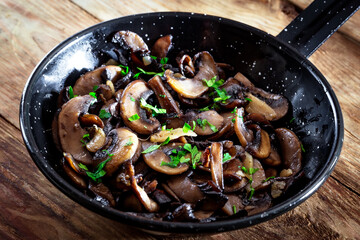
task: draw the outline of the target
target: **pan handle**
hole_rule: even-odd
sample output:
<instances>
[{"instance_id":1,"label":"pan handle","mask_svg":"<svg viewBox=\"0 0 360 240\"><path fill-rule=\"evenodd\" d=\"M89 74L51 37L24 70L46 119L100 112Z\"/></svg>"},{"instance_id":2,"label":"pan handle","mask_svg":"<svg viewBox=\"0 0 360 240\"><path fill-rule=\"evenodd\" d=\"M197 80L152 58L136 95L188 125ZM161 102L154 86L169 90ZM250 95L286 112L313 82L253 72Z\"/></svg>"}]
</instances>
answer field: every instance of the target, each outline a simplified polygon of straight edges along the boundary
<instances>
[{"instance_id":1,"label":"pan handle","mask_svg":"<svg viewBox=\"0 0 360 240\"><path fill-rule=\"evenodd\" d=\"M315 0L304 10L281 32L277 36L278 38L294 47L303 55L308 58L344 23L360 8L360 0Z\"/></svg>"}]
</instances>

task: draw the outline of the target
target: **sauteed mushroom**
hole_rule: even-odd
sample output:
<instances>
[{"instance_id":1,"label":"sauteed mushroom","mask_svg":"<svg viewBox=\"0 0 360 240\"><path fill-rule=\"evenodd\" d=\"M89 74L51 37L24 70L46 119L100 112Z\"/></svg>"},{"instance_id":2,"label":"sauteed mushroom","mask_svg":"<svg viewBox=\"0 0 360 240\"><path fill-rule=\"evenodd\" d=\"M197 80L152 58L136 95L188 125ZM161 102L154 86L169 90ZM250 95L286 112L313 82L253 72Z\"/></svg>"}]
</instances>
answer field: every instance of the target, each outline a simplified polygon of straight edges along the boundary
<instances>
[{"instance_id":1,"label":"sauteed mushroom","mask_svg":"<svg viewBox=\"0 0 360 240\"><path fill-rule=\"evenodd\" d=\"M241 72L232 77L231 65L224 63L216 63L210 53L205 51L194 54L193 60L185 51L174 53L172 36L168 35L158 39L150 50L141 35L128 31L118 31L113 38L116 48L117 60L109 60L106 64L79 77L73 89L69 86L63 89L59 97L59 108L52 124L53 136L63 154L61 165L70 182L100 203L136 215L164 221L210 222L230 216L239 217L252 215L268 209L287 189L299 177L302 166L301 142L294 132L281 126L281 118L286 115L289 108L287 99L279 94L270 93L256 87Z\"/></svg>"}]
</instances>

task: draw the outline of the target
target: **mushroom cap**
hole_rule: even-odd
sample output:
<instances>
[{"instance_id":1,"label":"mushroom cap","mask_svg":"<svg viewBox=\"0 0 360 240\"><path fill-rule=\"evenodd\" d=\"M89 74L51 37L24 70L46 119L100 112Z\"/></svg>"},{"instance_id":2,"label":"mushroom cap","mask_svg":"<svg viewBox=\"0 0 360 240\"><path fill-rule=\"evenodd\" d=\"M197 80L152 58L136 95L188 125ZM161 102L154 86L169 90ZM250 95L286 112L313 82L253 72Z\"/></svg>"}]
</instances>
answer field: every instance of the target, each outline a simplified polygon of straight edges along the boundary
<instances>
[{"instance_id":1,"label":"mushroom cap","mask_svg":"<svg viewBox=\"0 0 360 240\"><path fill-rule=\"evenodd\" d=\"M143 158L145 162L149 167L158 172L160 172L169 175L177 175L182 173L188 170L189 166L187 163L181 163L176 167L175 168L168 166L165 165L161 166L162 161L167 163L171 161L171 160L168 154L170 151L184 145L185 144L177 143L171 143L156 150L148 153L143 154ZM144 142L142 145L143 150L144 150L153 145L155 145L149 142Z\"/></svg>"},{"instance_id":2,"label":"mushroom cap","mask_svg":"<svg viewBox=\"0 0 360 240\"><path fill-rule=\"evenodd\" d=\"M137 34L133 32L127 30L125 31L121 31L117 32L114 36L115 39L125 46L131 49L132 52L138 51L144 49L148 50L148 47L142 38Z\"/></svg>"},{"instance_id":3,"label":"mushroom cap","mask_svg":"<svg viewBox=\"0 0 360 240\"><path fill-rule=\"evenodd\" d=\"M120 113L125 125L137 133L141 134L145 134L147 135L151 134L160 128L160 123L157 119L153 117L147 118L146 114L146 110L142 109L140 106L140 99L143 98L146 100L147 96L151 95L152 91L148 86L147 83L142 80L138 80L131 82L124 90L120 102ZM141 118L134 121L130 121L129 118L136 114ZM135 101L131 100L135 98Z\"/></svg>"},{"instance_id":4,"label":"mushroom cap","mask_svg":"<svg viewBox=\"0 0 360 240\"><path fill-rule=\"evenodd\" d=\"M282 155L282 157L284 168L293 170L293 175L294 175L299 172L302 166L302 156L301 143L300 141L293 131L290 130L285 128L279 128L275 130L276 135L279 141Z\"/></svg>"},{"instance_id":5,"label":"mushroom cap","mask_svg":"<svg viewBox=\"0 0 360 240\"><path fill-rule=\"evenodd\" d=\"M117 137L117 141L114 148L112 148L110 152L109 150L109 154L113 154L110 161L106 163L104 169L107 173L107 175L112 175L119 167L123 163L128 160L136 160L140 154L141 144L136 134L130 130L126 128L118 128L111 131L116 131Z\"/></svg>"},{"instance_id":6,"label":"mushroom cap","mask_svg":"<svg viewBox=\"0 0 360 240\"><path fill-rule=\"evenodd\" d=\"M204 120L205 119L211 124L215 126L217 130L221 129L224 123L224 118L214 110L210 110L208 111L202 112L196 116L193 120L196 122L198 118L199 119ZM210 124L204 124L203 126L199 126L199 124L197 124L194 130L195 133L199 135L211 135L218 131L216 131L214 132L209 125Z\"/></svg>"},{"instance_id":7,"label":"mushroom cap","mask_svg":"<svg viewBox=\"0 0 360 240\"><path fill-rule=\"evenodd\" d=\"M93 97L86 95L84 96L79 96L71 99L66 103L63 106L59 114L58 121L58 134L62 150L65 152L70 153L76 161L80 162L86 165L92 164L92 157L86 149L81 142L83 137L87 132L81 126L79 120L79 115L82 113L87 112Z\"/></svg>"},{"instance_id":8,"label":"mushroom cap","mask_svg":"<svg viewBox=\"0 0 360 240\"><path fill-rule=\"evenodd\" d=\"M199 97L210 88L204 83L203 78L208 80L218 75L216 64L212 56L208 52L204 51L199 53L198 54L198 66L199 70L196 75L192 79L188 78L176 78L171 70L166 70L164 75L166 78L168 83L172 88L175 91L180 95L186 98L194 99Z\"/></svg>"},{"instance_id":9,"label":"mushroom cap","mask_svg":"<svg viewBox=\"0 0 360 240\"><path fill-rule=\"evenodd\" d=\"M165 35L167 36L160 37L154 44L151 50L152 55L153 55L159 58L165 58L168 52L172 47L172 35Z\"/></svg>"}]
</instances>

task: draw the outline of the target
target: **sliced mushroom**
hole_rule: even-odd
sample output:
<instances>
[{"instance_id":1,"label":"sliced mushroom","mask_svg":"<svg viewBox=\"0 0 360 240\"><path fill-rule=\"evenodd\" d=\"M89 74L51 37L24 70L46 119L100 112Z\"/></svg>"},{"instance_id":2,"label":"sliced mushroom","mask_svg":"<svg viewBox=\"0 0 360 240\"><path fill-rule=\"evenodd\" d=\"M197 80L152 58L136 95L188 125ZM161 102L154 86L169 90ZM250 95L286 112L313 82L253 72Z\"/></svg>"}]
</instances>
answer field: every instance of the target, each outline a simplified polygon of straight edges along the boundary
<instances>
[{"instance_id":1,"label":"sliced mushroom","mask_svg":"<svg viewBox=\"0 0 360 240\"><path fill-rule=\"evenodd\" d=\"M301 144L298 138L295 134L295 133L288 129L284 128L279 128L275 130L276 135L279 141L281 150L284 167L287 169L291 169L293 173L293 175L297 174L301 169L302 165L302 161Z\"/></svg>"},{"instance_id":2,"label":"sliced mushroom","mask_svg":"<svg viewBox=\"0 0 360 240\"><path fill-rule=\"evenodd\" d=\"M168 52L169 52L172 47L172 35L167 35L158 39L154 44L151 50L152 55L153 55L159 58L163 58L166 57Z\"/></svg>"},{"instance_id":3,"label":"sliced mushroom","mask_svg":"<svg viewBox=\"0 0 360 240\"><path fill-rule=\"evenodd\" d=\"M171 143L156 150L148 153L143 154L143 158L146 164L151 168L158 172L160 172L169 175L177 175L182 173L188 170L189 166L189 165L185 163L181 163L176 167L172 167L164 165L162 165L162 162L169 163L171 160L169 156L171 154L171 150L176 149L183 145L184 144L176 143ZM144 142L143 141L142 146L143 151L147 149L154 144L148 142Z\"/></svg>"},{"instance_id":4,"label":"sliced mushroom","mask_svg":"<svg viewBox=\"0 0 360 240\"><path fill-rule=\"evenodd\" d=\"M217 71L216 64L210 53L205 51L200 53L199 54L199 62L198 66L199 70L193 79L185 78L184 79L176 78L171 70L166 70L164 76L166 77L167 81L172 88L180 95L184 97L193 99L199 97L209 89L204 83L203 78L208 80L218 75Z\"/></svg>"},{"instance_id":5,"label":"sliced mushroom","mask_svg":"<svg viewBox=\"0 0 360 240\"><path fill-rule=\"evenodd\" d=\"M204 194L196 184L195 184L188 178L186 173L184 173L176 176L172 176L167 182L169 187L178 197L186 202L191 203L196 203L203 199L205 197Z\"/></svg>"},{"instance_id":6,"label":"sliced mushroom","mask_svg":"<svg viewBox=\"0 0 360 240\"><path fill-rule=\"evenodd\" d=\"M84 114L79 117L79 120L81 124L81 126L86 127L93 127L91 126L96 125L100 128L104 128L104 124L100 117L94 114Z\"/></svg>"},{"instance_id":7,"label":"sliced mushroom","mask_svg":"<svg viewBox=\"0 0 360 240\"><path fill-rule=\"evenodd\" d=\"M254 138L253 142L245 148L254 156L254 157L264 159L262 158L267 158L270 154L271 148L269 134L258 125L254 124L251 124L247 126L247 128L252 130L254 134Z\"/></svg>"},{"instance_id":8,"label":"sliced mushroom","mask_svg":"<svg viewBox=\"0 0 360 240\"><path fill-rule=\"evenodd\" d=\"M137 80L130 83L125 89L122 95L120 102L120 113L125 124L130 128L137 133L142 134L146 134L148 135L154 132L160 128L160 122L156 118L152 117L148 118L146 114L146 110L142 109L140 106L140 99L143 98L146 100L148 96L152 94L152 90L147 86L147 83L142 80ZM131 121L130 118L137 115L141 119Z\"/></svg>"},{"instance_id":9,"label":"sliced mushroom","mask_svg":"<svg viewBox=\"0 0 360 240\"><path fill-rule=\"evenodd\" d=\"M222 209L226 215L227 214L229 216L233 215L240 211L244 209L244 204L243 206L242 200L238 195L234 194L227 194L228 200L225 205L224 205Z\"/></svg>"},{"instance_id":10,"label":"sliced mushroom","mask_svg":"<svg viewBox=\"0 0 360 240\"><path fill-rule=\"evenodd\" d=\"M253 132L247 129L244 122L244 109L242 108L238 108L240 109L236 109L235 121L234 126L235 132L242 146L245 147L251 142L254 140Z\"/></svg>"},{"instance_id":11,"label":"sliced mushroom","mask_svg":"<svg viewBox=\"0 0 360 240\"><path fill-rule=\"evenodd\" d=\"M219 114L224 118L224 123L220 130L213 135L208 138L208 140L212 141L215 140L222 138L223 139L229 139L234 133L234 124L233 120L235 119L233 113L227 112L228 113L223 113Z\"/></svg>"},{"instance_id":12,"label":"sliced mushroom","mask_svg":"<svg viewBox=\"0 0 360 240\"><path fill-rule=\"evenodd\" d=\"M148 47L142 38L137 34L133 32L126 30L128 31L121 31L117 32L114 36L114 40L115 40L121 44L123 46L131 49L132 52L134 52L144 49L148 50Z\"/></svg>"},{"instance_id":13,"label":"sliced mushroom","mask_svg":"<svg viewBox=\"0 0 360 240\"><path fill-rule=\"evenodd\" d=\"M280 155L278 151L272 143L271 146L270 155L266 158L261 161L267 165L275 167L281 165L282 162L281 159Z\"/></svg>"},{"instance_id":14,"label":"sliced mushroom","mask_svg":"<svg viewBox=\"0 0 360 240\"><path fill-rule=\"evenodd\" d=\"M78 187L82 189L86 189L87 187L87 183L83 176L76 172L73 167L69 167L68 162L62 161L61 163L62 166L64 171L71 181Z\"/></svg>"},{"instance_id":15,"label":"sliced mushroom","mask_svg":"<svg viewBox=\"0 0 360 240\"><path fill-rule=\"evenodd\" d=\"M131 162L132 161L127 161L125 167L127 168L127 172L129 173L131 185L133 191L146 210L150 212L156 212L159 210L159 206L155 201L150 198L143 188L140 187L137 183L137 181L135 177L135 172L134 167Z\"/></svg>"},{"instance_id":16,"label":"sliced mushroom","mask_svg":"<svg viewBox=\"0 0 360 240\"><path fill-rule=\"evenodd\" d=\"M149 80L148 83L154 92L156 96L161 107L161 108L166 109L168 114L170 113L174 113L175 114L179 117L183 114L182 113L177 103L169 92L164 86L160 77L159 76L155 76Z\"/></svg>"},{"instance_id":17,"label":"sliced mushroom","mask_svg":"<svg viewBox=\"0 0 360 240\"><path fill-rule=\"evenodd\" d=\"M133 160L137 160L140 154L141 144L136 134L126 128L118 128L113 130L109 133L117 135L116 140L112 149L108 150L108 155L105 157L108 158L111 154L111 161L107 162L104 168L108 176L111 176L119 167L122 163L128 160L132 161Z\"/></svg>"},{"instance_id":18,"label":"sliced mushroom","mask_svg":"<svg viewBox=\"0 0 360 240\"><path fill-rule=\"evenodd\" d=\"M238 81L233 78L230 78L219 88L225 90L227 95L232 97L223 102L223 101L218 102L220 106L226 109L233 109L236 107L240 107L244 106L248 103L247 102L244 98L245 97L244 92L244 87L240 85Z\"/></svg>"},{"instance_id":19,"label":"sliced mushroom","mask_svg":"<svg viewBox=\"0 0 360 240\"><path fill-rule=\"evenodd\" d=\"M151 135L150 137L150 141L153 142L164 142L169 136L170 141L176 139L177 139L183 136L187 136L196 137L197 135L196 133L191 130L189 130L185 133L183 129L184 128L175 128L177 129L167 130L162 130Z\"/></svg>"},{"instance_id":20,"label":"sliced mushroom","mask_svg":"<svg viewBox=\"0 0 360 240\"><path fill-rule=\"evenodd\" d=\"M213 110L208 110L210 111L206 111L199 114L192 120L196 122L196 128L195 126L194 132L199 135L211 135L218 131L222 127L224 122L224 118L215 111ZM203 120L204 120L206 119L208 123L204 123ZM190 125L194 124L191 121ZM201 125L199 125L199 122L201 122ZM215 127L210 127L213 126Z\"/></svg>"},{"instance_id":21,"label":"sliced mushroom","mask_svg":"<svg viewBox=\"0 0 360 240\"><path fill-rule=\"evenodd\" d=\"M190 56L186 54L185 54L180 58L179 58L178 62L180 69L181 74L184 76L190 77L194 77L195 75L195 68L192 60Z\"/></svg>"},{"instance_id":22,"label":"sliced mushroom","mask_svg":"<svg viewBox=\"0 0 360 240\"><path fill-rule=\"evenodd\" d=\"M107 186L102 183L97 183L95 184L91 182L89 184L89 190L91 190L94 194L98 196L95 199L105 205L110 205L111 207L115 207L115 200L110 190ZM103 201L105 200L106 202Z\"/></svg>"},{"instance_id":23,"label":"sliced mushroom","mask_svg":"<svg viewBox=\"0 0 360 240\"><path fill-rule=\"evenodd\" d=\"M87 132L82 128L80 124L79 119L80 114L87 112L88 109L93 99L90 95L86 95L73 98L69 101L63 105L62 109L59 114L58 121L58 132L62 150L71 154L75 160L86 165L92 164L92 158L88 151L82 145L81 141L83 137Z\"/></svg>"},{"instance_id":24,"label":"sliced mushroom","mask_svg":"<svg viewBox=\"0 0 360 240\"><path fill-rule=\"evenodd\" d=\"M277 120L283 117L288 112L289 104L287 99L283 96L279 94L275 94L264 91L263 89L257 88L243 75L240 73L238 73L233 77L246 87L248 88L250 93L248 97L252 100L255 99L254 95L258 96L255 98L263 102L268 106L266 106L257 101L257 104L261 104L261 108L263 108L268 111L266 116L268 120ZM252 111L255 111L256 109L261 110L254 106L255 104L253 103L253 107ZM273 111L273 112L267 108L270 107ZM252 103L251 101L249 102Z\"/></svg>"},{"instance_id":25,"label":"sliced mushroom","mask_svg":"<svg viewBox=\"0 0 360 240\"><path fill-rule=\"evenodd\" d=\"M263 168L261 163L256 159L254 159L253 162L253 168L255 169L259 169L253 174L252 175L252 182L251 184L254 189L257 190L258 187L263 183L266 178L265 176L265 172Z\"/></svg>"},{"instance_id":26,"label":"sliced mushroom","mask_svg":"<svg viewBox=\"0 0 360 240\"><path fill-rule=\"evenodd\" d=\"M223 167L224 183L225 181L224 188L224 192L235 192L240 190L245 187L248 182L248 179L244 173L241 169L242 164L241 163L239 159L234 159L225 163Z\"/></svg>"},{"instance_id":27,"label":"sliced mushroom","mask_svg":"<svg viewBox=\"0 0 360 240\"><path fill-rule=\"evenodd\" d=\"M76 82L73 88L73 91L74 95L85 95L93 91L94 86L98 86L104 82L105 84L106 80L109 80L115 82L122 76L121 72L122 68L118 66L108 65L110 66L105 66L99 67L92 71L86 73L79 78ZM104 80L102 76L102 75L105 70L107 72L106 76L111 78Z\"/></svg>"},{"instance_id":28,"label":"sliced mushroom","mask_svg":"<svg viewBox=\"0 0 360 240\"><path fill-rule=\"evenodd\" d=\"M210 165L212 178L214 182L218 185L220 189L224 189L223 169L222 163L223 157L223 148L222 143L216 142L215 142L211 144L210 153Z\"/></svg>"},{"instance_id":29,"label":"sliced mushroom","mask_svg":"<svg viewBox=\"0 0 360 240\"><path fill-rule=\"evenodd\" d=\"M106 142L106 136L102 128L100 128L95 125L94 126L94 135L91 139L86 145L87 150L94 153L95 152L96 152L104 146Z\"/></svg>"}]
</instances>

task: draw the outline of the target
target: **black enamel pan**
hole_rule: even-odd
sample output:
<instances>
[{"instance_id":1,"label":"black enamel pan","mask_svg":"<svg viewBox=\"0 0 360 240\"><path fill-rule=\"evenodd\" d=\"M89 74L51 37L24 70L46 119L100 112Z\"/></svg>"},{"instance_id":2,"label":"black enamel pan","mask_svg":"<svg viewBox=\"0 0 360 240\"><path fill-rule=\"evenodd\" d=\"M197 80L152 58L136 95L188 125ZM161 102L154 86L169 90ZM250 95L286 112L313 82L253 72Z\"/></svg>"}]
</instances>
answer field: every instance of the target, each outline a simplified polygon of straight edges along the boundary
<instances>
[{"instance_id":1,"label":"black enamel pan","mask_svg":"<svg viewBox=\"0 0 360 240\"><path fill-rule=\"evenodd\" d=\"M359 1L320 0L313 3L276 37L247 25L227 19L212 16L189 13L169 12L142 14L123 17L98 24L78 33L56 46L37 66L30 77L23 92L20 108L20 123L24 141L33 160L46 177L59 189L70 198L87 208L104 216L135 227L161 232L186 233L207 233L227 231L250 226L273 218L288 211L301 203L315 192L330 175L340 154L344 133L343 120L338 101L330 85L320 72L307 59L323 42L359 8ZM230 63L258 86L268 91L282 94L288 98L292 106L289 112L282 121L283 125L295 131L302 141L304 148L304 177L289 189L287 193L277 204L266 211L252 216L209 223L181 223L163 222L132 216L112 208L106 207L84 195L69 183L59 167L61 153L57 151L51 137L51 122L56 109L56 99L60 90L65 86L72 85L80 75L99 66L113 56L113 46L109 41L112 35L119 30L129 30L137 33L151 46L158 37L168 34L174 35L175 51L187 49L195 53L202 50L208 50L218 62Z\"/></svg>"}]
</instances>

